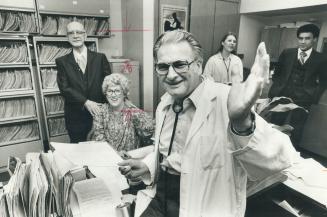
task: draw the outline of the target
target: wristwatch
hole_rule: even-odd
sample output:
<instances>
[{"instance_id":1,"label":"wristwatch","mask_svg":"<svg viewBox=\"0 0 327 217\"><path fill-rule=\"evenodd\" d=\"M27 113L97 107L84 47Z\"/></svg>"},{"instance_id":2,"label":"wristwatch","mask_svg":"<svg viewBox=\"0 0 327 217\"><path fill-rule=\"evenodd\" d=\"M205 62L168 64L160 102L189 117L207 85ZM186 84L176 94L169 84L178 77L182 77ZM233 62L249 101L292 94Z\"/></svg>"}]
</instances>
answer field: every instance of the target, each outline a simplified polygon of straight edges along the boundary
<instances>
[{"instance_id":1,"label":"wristwatch","mask_svg":"<svg viewBox=\"0 0 327 217\"><path fill-rule=\"evenodd\" d=\"M255 117L254 113L251 112L250 117L251 115L251 122L252 120L251 126L247 129L243 131L239 131L234 128L232 124L231 126L231 129L234 134L241 136L247 136L251 135L254 131L256 126L255 123Z\"/></svg>"}]
</instances>

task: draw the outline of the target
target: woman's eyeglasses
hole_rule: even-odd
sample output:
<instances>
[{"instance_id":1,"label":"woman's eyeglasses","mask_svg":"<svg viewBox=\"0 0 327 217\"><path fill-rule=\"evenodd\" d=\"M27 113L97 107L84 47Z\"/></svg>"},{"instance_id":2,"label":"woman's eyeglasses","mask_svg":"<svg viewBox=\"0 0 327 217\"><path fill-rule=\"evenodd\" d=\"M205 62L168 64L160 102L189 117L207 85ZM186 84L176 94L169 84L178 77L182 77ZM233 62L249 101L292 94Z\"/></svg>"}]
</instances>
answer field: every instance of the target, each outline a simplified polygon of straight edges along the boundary
<instances>
[{"instance_id":1,"label":"woman's eyeglasses","mask_svg":"<svg viewBox=\"0 0 327 217\"><path fill-rule=\"evenodd\" d=\"M178 73L183 73L188 72L189 68L189 66L196 60L194 60L189 63L188 61L177 60L179 61L177 61L170 63L161 63L155 64L155 68L156 72L160 75L167 75L169 70L170 66L172 66L175 72Z\"/></svg>"},{"instance_id":2,"label":"woman's eyeglasses","mask_svg":"<svg viewBox=\"0 0 327 217\"><path fill-rule=\"evenodd\" d=\"M117 89L118 90L108 90L106 93L111 96L114 95L116 95L117 96L122 94L122 91Z\"/></svg>"}]
</instances>

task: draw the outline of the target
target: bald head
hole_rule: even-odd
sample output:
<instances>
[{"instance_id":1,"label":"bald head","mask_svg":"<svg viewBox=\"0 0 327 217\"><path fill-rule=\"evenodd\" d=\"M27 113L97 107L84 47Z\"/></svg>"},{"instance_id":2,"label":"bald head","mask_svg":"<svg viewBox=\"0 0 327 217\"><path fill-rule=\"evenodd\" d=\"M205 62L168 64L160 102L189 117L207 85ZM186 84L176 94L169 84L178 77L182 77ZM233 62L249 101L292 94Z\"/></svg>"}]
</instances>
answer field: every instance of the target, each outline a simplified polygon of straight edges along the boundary
<instances>
[{"instance_id":1,"label":"bald head","mask_svg":"<svg viewBox=\"0 0 327 217\"><path fill-rule=\"evenodd\" d=\"M73 21L69 23L68 24L66 28L67 28L67 34L69 31L69 29L76 28L80 29L84 31L85 31L83 24L80 24L82 23L75 21Z\"/></svg>"},{"instance_id":2,"label":"bald head","mask_svg":"<svg viewBox=\"0 0 327 217\"><path fill-rule=\"evenodd\" d=\"M70 22L67 26L67 35L69 43L71 44L73 48L80 48L84 46L84 42L86 39L86 32L83 25L81 23L74 21L72 22Z\"/></svg>"}]
</instances>

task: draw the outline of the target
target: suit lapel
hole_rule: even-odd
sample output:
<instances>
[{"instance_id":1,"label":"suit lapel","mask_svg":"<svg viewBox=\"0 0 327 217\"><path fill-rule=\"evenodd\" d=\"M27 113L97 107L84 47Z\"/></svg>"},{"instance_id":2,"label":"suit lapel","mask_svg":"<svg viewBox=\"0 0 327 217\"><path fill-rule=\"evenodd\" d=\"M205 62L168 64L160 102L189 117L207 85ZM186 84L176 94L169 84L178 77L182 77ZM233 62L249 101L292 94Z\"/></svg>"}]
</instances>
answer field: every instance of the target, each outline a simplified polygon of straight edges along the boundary
<instances>
[{"instance_id":1,"label":"suit lapel","mask_svg":"<svg viewBox=\"0 0 327 217\"><path fill-rule=\"evenodd\" d=\"M204 84L199 103L193 118L189 133L188 134L184 148L186 148L186 147L192 138L199 129L207 119L207 117L213 109L215 101L215 96L216 98L214 91L209 90L212 83L213 82L205 82Z\"/></svg>"},{"instance_id":2,"label":"suit lapel","mask_svg":"<svg viewBox=\"0 0 327 217\"><path fill-rule=\"evenodd\" d=\"M291 74L293 67L294 64L298 61L297 56L297 49L293 49L290 53L290 55L286 59L286 63L290 63L288 64L288 68L285 70L286 76L284 77L286 77L285 81L288 81L289 77Z\"/></svg>"},{"instance_id":3,"label":"suit lapel","mask_svg":"<svg viewBox=\"0 0 327 217\"><path fill-rule=\"evenodd\" d=\"M75 58L73 54L73 51L70 52L72 53L69 53L67 57L68 63L72 66L73 70L71 73L73 73L72 75L78 80L80 85L81 85L82 89L86 89L85 88L83 84L83 80L82 76L83 76L82 72L79 67L79 66L75 60Z\"/></svg>"},{"instance_id":4,"label":"suit lapel","mask_svg":"<svg viewBox=\"0 0 327 217\"><path fill-rule=\"evenodd\" d=\"M312 50L311 54L305 63L306 67L305 77L305 81L311 74L315 69L315 67L314 67L318 58L317 52L314 50Z\"/></svg>"},{"instance_id":5,"label":"suit lapel","mask_svg":"<svg viewBox=\"0 0 327 217\"><path fill-rule=\"evenodd\" d=\"M89 89L93 81L95 76L93 70L92 71L93 62L95 54L89 50L87 52L87 59L86 72L85 70L86 74L88 83L88 87ZM98 66L96 67L100 68L100 66Z\"/></svg>"}]
</instances>

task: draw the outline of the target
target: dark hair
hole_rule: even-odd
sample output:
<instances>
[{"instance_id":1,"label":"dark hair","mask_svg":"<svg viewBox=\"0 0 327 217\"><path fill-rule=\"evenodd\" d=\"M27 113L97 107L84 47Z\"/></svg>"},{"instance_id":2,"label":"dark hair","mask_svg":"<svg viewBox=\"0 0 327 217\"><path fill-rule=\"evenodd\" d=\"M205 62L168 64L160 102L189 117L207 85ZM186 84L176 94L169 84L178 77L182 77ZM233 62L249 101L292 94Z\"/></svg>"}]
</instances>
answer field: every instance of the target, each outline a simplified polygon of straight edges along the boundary
<instances>
[{"instance_id":1,"label":"dark hair","mask_svg":"<svg viewBox=\"0 0 327 217\"><path fill-rule=\"evenodd\" d=\"M186 31L178 29L179 30L170 31L166 32L159 36L159 37L155 43L154 46L153 50L153 54L155 62L157 62L157 53L160 47L164 44L175 43L179 43L184 41L188 43L191 47L193 51L194 58L198 60L198 61L202 63L203 61L203 50L198 40L190 33Z\"/></svg>"},{"instance_id":2,"label":"dark hair","mask_svg":"<svg viewBox=\"0 0 327 217\"><path fill-rule=\"evenodd\" d=\"M317 25L311 24L308 24L304 25L298 28L297 33L297 37L299 37L300 33L312 33L312 34L314 38L318 38L320 31L319 27L315 26Z\"/></svg>"},{"instance_id":3,"label":"dark hair","mask_svg":"<svg viewBox=\"0 0 327 217\"><path fill-rule=\"evenodd\" d=\"M227 37L231 35L235 37L236 41L237 39L237 37L235 33L233 32L227 32L222 38L220 42L220 45L217 51L217 53L222 52L223 48L222 42L223 43L227 38ZM230 53L235 54L236 54L236 50L234 50Z\"/></svg>"}]
</instances>

